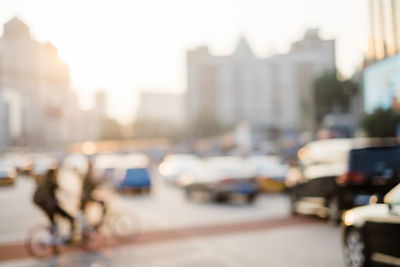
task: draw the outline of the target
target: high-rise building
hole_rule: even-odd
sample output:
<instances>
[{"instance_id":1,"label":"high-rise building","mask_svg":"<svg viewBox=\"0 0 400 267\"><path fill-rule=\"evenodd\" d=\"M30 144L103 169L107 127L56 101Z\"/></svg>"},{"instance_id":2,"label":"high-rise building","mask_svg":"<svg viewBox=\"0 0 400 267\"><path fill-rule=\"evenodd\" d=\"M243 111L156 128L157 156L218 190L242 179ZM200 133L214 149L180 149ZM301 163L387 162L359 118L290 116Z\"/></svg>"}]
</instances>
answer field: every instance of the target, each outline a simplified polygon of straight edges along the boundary
<instances>
[{"instance_id":1,"label":"high-rise building","mask_svg":"<svg viewBox=\"0 0 400 267\"><path fill-rule=\"evenodd\" d=\"M76 95L70 88L70 79L69 66L60 60L56 47L49 43L43 44L31 39L29 27L17 18L13 18L4 25L3 35L0 39L0 88L2 88L2 101L7 107L7 117L3 112L0 118L0 128L7 123L8 127L7 133L9 137L6 146L12 145L25 146L42 149L59 147L72 141L98 140L100 136L100 117L105 114L106 98L103 92L96 94L96 107L90 111L82 111L79 107Z\"/></svg>"},{"instance_id":2,"label":"high-rise building","mask_svg":"<svg viewBox=\"0 0 400 267\"><path fill-rule=\"evenodd\" d=\"M335 68L335 40L323 40L319 37L317 28L306 31L303 39L294 43L288 53L265 58L255 56L245 38L241 39L232 55L224 56L216 56L211 54L207 47L200 47L187 53L187 79L188 85L187 96L188 124L202 116L216 118L221 124L235 125L243 121L249 123L253 129L274 129L299 131L308 130L314 130L314 119L312 81L317 75L326 70L331 70Z\"/></svg>"},{"instance_id":3,"label":"high-rise building","mask_svg":"<svg viewBox=\"0 0 400 267\"><path fill-rule=\"evenodd\" d=\"M368 113L372 113L378 108L382 108L386 109L394 106L395 108L400 102L400 0L370 0L370 40L369 49L366 60L366 67L363 71L363 83L364 111Z\"/></svg>"},{"instance_id":4,"label":"high-rise building","mask_svg":"<svg viewBox=\"0 0 400 267\"><path fill-rule=\"evenodd\" d=\"M139 107L137 114L137 120L147 120L155 122L164 121L172 124L181 126L184 122L184 100L183 95L179 94L156 93L148 92L142 92L140 96L140 100Z\"/></svg>"},{"instance_id":5,"label":"high-rise building","mask_svg":"<svg viewBox=\"0 0 400 267\"><path fill-rule=\"evenodd\" d=\"M107 97L105 92L101 90L100 90L96 92L95 93L95 110L102 116L106 116L107 104Z\"/></svg>"},{"instance_id":6,"label":"high-rise building","mask_svg":"<svg viewBox=\"0 0 400 267\"><path fill-rule=\"evenodd\" d=\"M22 126L21 135L17 141L18 145L34 145L41 146L61 143L68 141L68 122L66 116L68 105L70 82L68 66L59 59L56 48L50 43L42 44L37 42L31 38L29 28L22 21L17 18L13 18L4 25L4 31L3 35L0 39L0 86L9 90L13 90L21 96L22 102Z\"/></svg>"},{"instance_id":7,"label":"high-rise building","mask_svg":"<svg viewBox=\"0 0 400 267\"><path fill-rule=\"evenodd\" d=\"M10 141L10 128L9 117L10 119L9 112L9 107L2 97L2 91L0 87L0 153L6 151Z\"/></svg>"},{"instance_id":8,"label":"high-rise building","mask_svg":"<svg viewBox=\"0 0 400 267\"><path fill-rule=\"evenodd\" d=\"M370 12L370 36L368 52L367 56L369 61L377 61L394 55L400 53L400 0L369 0Z\"/></svg>"}]
</instances>

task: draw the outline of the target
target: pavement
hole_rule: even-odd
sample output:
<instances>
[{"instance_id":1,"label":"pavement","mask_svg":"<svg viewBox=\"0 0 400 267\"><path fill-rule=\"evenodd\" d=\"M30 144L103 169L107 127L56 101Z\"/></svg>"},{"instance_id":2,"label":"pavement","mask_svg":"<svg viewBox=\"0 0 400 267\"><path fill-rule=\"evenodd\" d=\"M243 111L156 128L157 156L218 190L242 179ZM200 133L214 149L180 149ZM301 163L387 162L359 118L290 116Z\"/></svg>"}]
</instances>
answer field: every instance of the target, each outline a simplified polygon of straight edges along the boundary
<instances>
[{"instance_id":1,"label":"pavement","mask_svg":"<svg viewBox=\"0 0 400 267\"><path fill-rule=\"evenodd\" d=\"M24 248L24 240L27 232L33 225L46 223L46 220L40 211L29 203L35 186L29 178L21 178L14 187L0 188L0 217L0 266L173 266L343 266L340 242L340 229L313 217L289 217L289 203L286 195L261 195L254 205L203 203L194 203L185 200L183 192L177 188L171 187L156 179L151 195L137 195L129 196L111 195L116 207L135 214L142 223L142 235L135 240L127 238L124 242L109 242L96 252L89 252L78 249L69 249L55 258L47 260L31 259ZM65 187L71 191L78 183L71 173L65 172L62 179ZM66 196L66 203L71 203ZM71 214L74 209L70 207Z\"/></svg>"}]
</instances>

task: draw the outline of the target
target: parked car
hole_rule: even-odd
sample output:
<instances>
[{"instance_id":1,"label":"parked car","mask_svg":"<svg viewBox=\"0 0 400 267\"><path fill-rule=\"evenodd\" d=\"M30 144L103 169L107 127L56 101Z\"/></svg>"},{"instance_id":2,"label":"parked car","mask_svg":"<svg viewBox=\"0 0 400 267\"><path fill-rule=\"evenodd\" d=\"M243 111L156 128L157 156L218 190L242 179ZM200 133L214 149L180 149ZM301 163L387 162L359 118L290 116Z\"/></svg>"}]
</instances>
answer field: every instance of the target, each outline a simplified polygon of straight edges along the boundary
<instances>
[{"instance_id":1,"label":"parked car","mask_svg":"<svg viewBox=\"0 0 400 267\"><path fill-rule=\"evenodd\" d=\"M270 192L281 192L286 189L285 180L286 175L288 167L278 156L262 155L257 155L255 156L251 156L247 158L247 161L261 191Z\"/></svg>"},{"instance_id":2,"label":"parked car","mask_svg":"<svg viewBox=\"0 0 400 267\"><path fill-rule=\"evenodd\" d=\"M185 186L186 195L188 199L193 199L198 197L199 195L208 197L207 199L219 201L227 201L237 198L242 199L251 204L255 199L258 193L258 187L254 178L244 159L240 157L228 156L230 157L213 157L205 159L203 164L198 169L192 173L192 181Z\"/></svg>"},{"instance_id":3,"label":"parked car","mask_svg":"<svg viewBox=\"0 0 400 267\"><path fill-rule=\"evenodd\" d=\"M117 190L124 192L130 191L135 192L142 192L149 193L151 188L151 181L149 172L147 168L139 167L130 168L122 169L117 170L115 174L116 178L116 186Z\"/></svg>"},{"instance_id":4,"label":"parked car","mask_svg":"<svg viewBox=\"0 0 400 267\"><path fill-rule=\"evenodd\" d=\"M184 186L184 185L177 180L183 174L191 171L197 168L200 162L200 158L194 155L190 154L170 154L165 156L163 161L159 164L159 172L161 176L167 183Z\"/></svg>"},{"instance_id":5,"label":"parked car","mask_svg":"<svg viewBox=\"0 0 400 267\"><path fill-rule=\"evenodd\" d=\"M129 154L121 157L119 167L115 171L115 185L118 190L124 192L140 192L149 193L151 189L151 179L149 167L149 161L146 155L137 153Z\"/></svg>"},{"instance_id":6,"label":"parked car","mask_svg":"<svg viewBox=\"0 0 400 267\"><path fill-rule=\"evenodd\" d=\"M17 176L17 173L15 167L10 164L9 162L5 161L0 161L0 185L13 185Z\"/></svg>"},{"instance_id":7,"label":"parked car","mask_svg":"<svg viewBox=\"0 0 400 267\"><path fill-rule=\"evenodd\" d=\"M382 145L384 141L379 142L375 139L332 139L312 142L302 148L299 152L299 167L296 177L287 177L290 187L291 205L293 213L315 214L322 217L328 217L331 222L337 222L340 218L343 211L358 206L368 204L369 198L373 195L377 195L378 201L382 201L385 194L399 182L400 160L400 147L396 145Z\"/></svg>"},{"instance_id":8,"label":"parked car","mask_svg":"<svg viewBox=\"0 0 400 267\"><path fill-rule=\"evenodd\" d=\"M372 204L365 206L352 209L346 212L343 217L342 232L342 243L344 258L346 266L353 267L380 266L396 266L400 265L400 248L399 244L400 236L400 185L398 185L387 194L384 200L385 204Z\"/></svg>"}]
</instances>

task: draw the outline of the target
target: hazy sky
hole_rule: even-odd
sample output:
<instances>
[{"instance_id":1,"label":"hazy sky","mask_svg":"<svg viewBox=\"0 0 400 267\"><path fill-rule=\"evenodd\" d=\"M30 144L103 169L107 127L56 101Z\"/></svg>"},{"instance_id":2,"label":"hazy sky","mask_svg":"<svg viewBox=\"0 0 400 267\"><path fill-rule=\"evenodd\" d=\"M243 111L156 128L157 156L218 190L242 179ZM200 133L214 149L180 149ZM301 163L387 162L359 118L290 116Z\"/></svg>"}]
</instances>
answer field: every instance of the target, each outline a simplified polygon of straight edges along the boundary
<instances>
[{"instance_id":1,"label":"hazy sky","mask_svg":"<svg viewBox=\"0 0 400 267\"><path fill-rule=\"evenodd\" d=\"M109 96L109 114L124 122L129 121L137 107L137 94L142 90L170 92L182 92L186 90L185 51L200 45L209 45L211 51L221 55L231 53L241 35L245 36L257 55L263 56L286 52L292 42L301 39L306 29L312 27L319 27L323 38L335 38L337 42L336 50L338 68L344 75L351 75L361 61L368 37L368 9L366 0L175 0L128 0L124 1L112 0L105 1L73 0L0 0L0 24L3 24L14 16L20 17L31 29L32 36L40 42L50 41L58 47L61 58L70 65L74 90L78 91L85 106L90 105L89 95L98 88L104 88Z\"/></svg>"}]
</instances>

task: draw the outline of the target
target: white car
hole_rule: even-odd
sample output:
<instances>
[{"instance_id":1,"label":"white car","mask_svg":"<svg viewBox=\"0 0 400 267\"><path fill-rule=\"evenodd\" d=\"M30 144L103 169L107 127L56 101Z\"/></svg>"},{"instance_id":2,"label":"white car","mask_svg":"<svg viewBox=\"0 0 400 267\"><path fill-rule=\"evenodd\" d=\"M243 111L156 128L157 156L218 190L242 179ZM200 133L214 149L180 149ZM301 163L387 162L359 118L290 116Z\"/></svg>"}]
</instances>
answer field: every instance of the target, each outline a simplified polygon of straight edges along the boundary
<instances>
[{"instance_id":1,"label":"white car","mask_svg":"<svg viewBox=\"0 0 400 267\"><path fill-rule=\"evenodd\" d=\"M193 180L185 186L186 196L190 199L199 194L199 193L208 195L210 199L218 201L225 201L235 197L245 198L246 202L250 203L253 202L258 193L258 187L250 169L242 157L228 156L226 157L213 157L204 159L203 164L200 169L192 173L192 178L186 178L188 181Z\"/></svg>"},{"instance_id":2,"label":"white car","mask_svg":"<svg viewBox=\"0 0 400 267\"><path fill-rule=\"evenodd\" d=\"M201 163L200 158L194 155L190 154L170 154L164 157L164 161L160 163L159 167L159 171L160 175L164 178L166 182L173 184L177 184L179 185L178 181L179 177L183 174L194 170L198 168Z\"/></svg>"}]
</instances>

